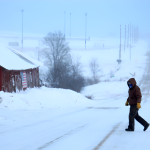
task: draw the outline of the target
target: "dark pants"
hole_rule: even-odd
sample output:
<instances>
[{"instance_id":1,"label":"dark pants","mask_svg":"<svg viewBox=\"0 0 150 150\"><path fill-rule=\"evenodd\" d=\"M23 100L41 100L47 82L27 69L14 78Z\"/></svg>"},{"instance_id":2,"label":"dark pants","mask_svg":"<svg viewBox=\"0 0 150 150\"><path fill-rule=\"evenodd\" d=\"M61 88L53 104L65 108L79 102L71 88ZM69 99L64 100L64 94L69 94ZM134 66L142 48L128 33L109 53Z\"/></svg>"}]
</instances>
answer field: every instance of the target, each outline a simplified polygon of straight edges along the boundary
<instances>
[{"instance_id":1,"label":"dark pants","mask_svg":"<svg viewBox=\"0 0 150 150\"><path fill-rule=\"evenodd\" d=\"M148 123L140 116L139 117L137 105L131 105L130 107L129 120L129 128L134 129L134 123L135 125L134 120L134 118L141 124L144 126Z\"/></svg>"}]
</instances>

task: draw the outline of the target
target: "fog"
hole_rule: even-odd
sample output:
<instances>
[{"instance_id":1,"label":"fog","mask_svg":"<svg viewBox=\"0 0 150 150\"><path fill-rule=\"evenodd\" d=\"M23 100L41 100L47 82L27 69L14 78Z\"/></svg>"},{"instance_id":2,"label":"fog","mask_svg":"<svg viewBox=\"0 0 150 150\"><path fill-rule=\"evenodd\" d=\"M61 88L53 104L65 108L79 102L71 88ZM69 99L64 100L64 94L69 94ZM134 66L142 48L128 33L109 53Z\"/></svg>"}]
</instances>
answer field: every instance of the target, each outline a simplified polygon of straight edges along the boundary
<instances>
[{"instance_id":1,"label":"fog","mask_svg":"<svg viewBox=\"0 0 150 150\"><path fill-rule=\"evenodd\" d=\"M60 31L64 33L68 37L82 37L80 38L89 37L119 37L120 33L120 24L122 28L122 32L124 32L125 24L127 27L130 23L134 27L138 27L141 37L150 37L150 22L149 18L150 10L149 8L150 4L150 0L31 0L0 0L0 21L1 19L0 28L0 36L9 35L22 35L22 14L21 10L24 9L23 16L23 32L24 36L35 35L40 35L45 36L49 32Z\"/></svg>"}]
</instances>

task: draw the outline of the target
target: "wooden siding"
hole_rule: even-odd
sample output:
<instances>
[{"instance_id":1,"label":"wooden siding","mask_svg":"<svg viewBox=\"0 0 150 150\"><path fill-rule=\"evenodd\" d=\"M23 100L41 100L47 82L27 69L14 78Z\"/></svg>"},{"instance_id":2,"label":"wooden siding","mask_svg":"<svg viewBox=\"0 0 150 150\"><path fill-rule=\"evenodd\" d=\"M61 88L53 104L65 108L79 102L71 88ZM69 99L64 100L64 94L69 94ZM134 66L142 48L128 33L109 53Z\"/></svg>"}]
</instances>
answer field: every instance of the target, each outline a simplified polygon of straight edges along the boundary
<instances>
[{"instance_id":1,"label":"wooden siding","mask_svg":"<svg viewBox=\"0 0 150 150\"><path fill-rule=\"evenodd\" d=\"M2 90L5 92L15 92L19 91L24 90L22 84L22 79L20 73L21 71L25 71L26 73L27 87L30 88L39 87L39 68L37 68L26 70L15 71L13 70L7 70L3 68L2 85Z\"/></svg>"},{"instance_id":2,"label":"wooden siding","mask_svg":"<svg viewBox=\"0 0 150 150\"><path fill-rule=\"evenodd\" d=\"M0 91L2 91L2 67L0 65Z\"/></svg>"}]
</instances>

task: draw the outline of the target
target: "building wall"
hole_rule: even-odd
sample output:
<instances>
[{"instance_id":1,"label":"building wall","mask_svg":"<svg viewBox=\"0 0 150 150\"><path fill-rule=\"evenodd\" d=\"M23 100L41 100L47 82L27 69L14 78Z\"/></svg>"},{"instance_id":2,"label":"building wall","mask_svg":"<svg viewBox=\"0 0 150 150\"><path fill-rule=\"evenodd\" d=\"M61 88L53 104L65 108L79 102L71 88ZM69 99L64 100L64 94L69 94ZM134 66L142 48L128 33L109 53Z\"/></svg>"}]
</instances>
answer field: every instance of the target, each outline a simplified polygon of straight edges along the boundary
<instances>
[{"instance_id":1,"label":"building wall","mask_svg":"<svg viewBox=\"0 0 150 150\"><path fill-rule=\"evenodd\" d=\"M0 91L2 91L2 67L0 65Z\"/></svg>"},{"instance_id":2,"label":"building wall","mask_svg":"<svg viewBox=\"0 0 150 150\"><path fill-rule=\"evenodd\" d=\"M20 74L21 71L25 71L26 72L26 76L27 86L29 88L39 87L39 68L32 69L26 70L15 71L11 70L7 70L3 68L2 81L2 90L5 92L15 92L19 91L24 90L26 89L23 89L22 80L22 78Z\"/></svg>"}]
</instances>

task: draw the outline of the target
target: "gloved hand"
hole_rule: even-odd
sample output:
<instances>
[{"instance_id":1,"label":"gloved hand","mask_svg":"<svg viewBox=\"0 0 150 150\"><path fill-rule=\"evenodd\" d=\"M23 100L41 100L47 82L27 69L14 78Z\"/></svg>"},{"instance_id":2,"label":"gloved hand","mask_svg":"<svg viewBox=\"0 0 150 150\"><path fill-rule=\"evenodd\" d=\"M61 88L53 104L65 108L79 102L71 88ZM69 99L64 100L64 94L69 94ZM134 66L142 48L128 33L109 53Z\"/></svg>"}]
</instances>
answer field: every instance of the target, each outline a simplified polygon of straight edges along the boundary
<instances>
[{"instance_id":1,"label":"gloved hand","mask_svg":"<svg viewBox=\"0 0 150 150\"><path fill-rule=\"evenodd\" d=\"M126 100L125 106L128 106L129 104L128 100L127 102Z\"/></svg>"},{"instance_id":2,"label":"gloved hand","mask_svg":"<svg viewBox=\"0 0 150 150\"><path fill-rule=\"evenodd\" d=\"M140 109L141 107L140 103L137 103L137 108Z\"/></svg>"}]
</instances>

